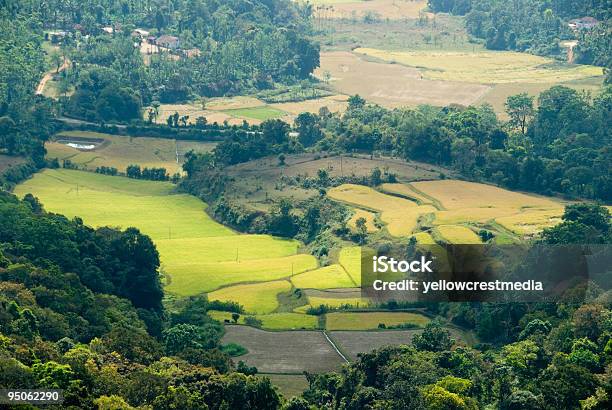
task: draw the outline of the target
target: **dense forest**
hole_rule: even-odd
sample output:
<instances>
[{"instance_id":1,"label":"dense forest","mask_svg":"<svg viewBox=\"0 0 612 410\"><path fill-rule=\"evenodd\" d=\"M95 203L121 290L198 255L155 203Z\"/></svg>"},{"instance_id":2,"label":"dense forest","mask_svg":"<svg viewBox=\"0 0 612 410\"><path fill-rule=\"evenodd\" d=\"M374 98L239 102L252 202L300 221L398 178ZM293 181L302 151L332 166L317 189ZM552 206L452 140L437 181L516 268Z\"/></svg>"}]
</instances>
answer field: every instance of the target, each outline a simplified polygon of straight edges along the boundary
<instances>
[{"instance_id":1,"label":"dense forest","mask_svg":"<svg viewBox=\"0 0 612 410\"><path fill-rule=\"evenodd\" d=\"M46 66L41 44L42 38L42 28L39 20L23 15L15 18L3 6L0 10L0 152L12 156L22 156L30 159L26 163L9 169L6 173L0 175L0 187L9 188L36 170L44 166L44 143L54 131L55 127L51 120L54 115L54 106L49 102L32 94L38 83Z\"/></svg>"},{"instance_id":2,"label":"dense forest","mask_svg":"<svg viewBox=\"0 0 612 410\"><path fill-rule=\"evenodd\" d=\"M560 41L578 38L579 42L576 52L578 63L591 64L612 68L610 57L612 46L612 37L610 29L611 7L607 0L516 0L508 1L486 0L428 0L430 10L466 16L466 27L470 34L485 41L486 48L494 50L513 50L530 52L535 54L559 56L563 58ZM595 28L579 29L574 33L568 25L568 20L592 16L600 22Z\"/></svg>"}]
</instances>

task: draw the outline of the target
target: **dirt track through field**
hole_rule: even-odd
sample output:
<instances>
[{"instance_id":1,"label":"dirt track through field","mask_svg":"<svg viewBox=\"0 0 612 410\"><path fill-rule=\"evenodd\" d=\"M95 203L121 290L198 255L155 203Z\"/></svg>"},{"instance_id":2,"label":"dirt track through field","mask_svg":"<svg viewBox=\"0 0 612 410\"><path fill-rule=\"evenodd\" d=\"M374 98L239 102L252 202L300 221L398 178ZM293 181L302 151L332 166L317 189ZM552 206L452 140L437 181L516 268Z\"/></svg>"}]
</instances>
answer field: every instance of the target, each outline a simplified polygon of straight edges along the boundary
<instances>
[{"instance_id":1,"label":"dirt track through field","mask_svg":"<svg viewBox=\"0 0 612 410\"><path fill-rule=\"evenodd\" d=\"M45 74L39 83L36 89L36 95L42 95L46 86L46 85L49 81L53 79L53 76L66 69L69 65L69 60L65 59L63 63L59 68L58 70L53 70Z\"/></svg>"}]
</instances>

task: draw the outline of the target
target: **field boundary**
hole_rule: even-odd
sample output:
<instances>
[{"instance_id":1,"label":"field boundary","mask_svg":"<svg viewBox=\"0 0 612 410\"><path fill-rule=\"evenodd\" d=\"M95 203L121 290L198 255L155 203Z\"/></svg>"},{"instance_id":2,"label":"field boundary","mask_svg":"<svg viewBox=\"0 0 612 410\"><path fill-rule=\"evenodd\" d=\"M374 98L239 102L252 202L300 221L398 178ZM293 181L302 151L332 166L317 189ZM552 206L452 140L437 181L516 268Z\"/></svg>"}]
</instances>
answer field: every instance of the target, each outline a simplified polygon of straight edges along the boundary
<instances>
[{"instance_id":1,"label":"field boundary","mask_svg":"<svg viewBox=\"0 0 612 410\"><path fill-rule=\"evenodd\" d=\"M346 357L340 350L337 346L332 340L325 330L322 331L322 332L324 336L333 348L338 354L345 362L346 363L350 363L350 362Z\"/></svg>"}]
</instances>

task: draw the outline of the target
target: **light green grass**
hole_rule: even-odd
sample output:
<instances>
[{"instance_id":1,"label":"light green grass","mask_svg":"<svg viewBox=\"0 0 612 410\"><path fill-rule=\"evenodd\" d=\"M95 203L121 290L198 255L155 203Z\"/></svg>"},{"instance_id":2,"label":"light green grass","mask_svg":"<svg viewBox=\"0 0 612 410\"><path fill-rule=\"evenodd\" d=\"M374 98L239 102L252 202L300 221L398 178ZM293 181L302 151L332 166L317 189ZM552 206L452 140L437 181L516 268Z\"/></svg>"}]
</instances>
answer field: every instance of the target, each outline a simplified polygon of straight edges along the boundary
<instances>
[{"instance_id":1,"label":"light green grass","mask_svg":"<svg viewBox=\"0 0 612 410\"><path fill-rule=\"evenodd\" d=\"M271 119L280 118L286 115L286 112L273 108L269 106L257 106L259 107L242 108L226 110L223 110L223 112L232 116L242 118L253 119L263 121Z\"/></svg>"},{"instance_id":2,"label":"light green grass","mask_svg":"<svg viewBox=\"0 0 612 410\"><path fill-rule=\"evenodd\" d=\"M15 192L19 197L31 192L40 199L48 211L60 213L69 217L80 216L88 225L96 226L136 227L153 239L159 251L163 271L171 278L166 288L169 292L185 296L197 294L239 282L254 282L278 279L316 267L316 259L309 255L296 255L299 242L265 235L239 235L211 219L205 212L206 204L191 195L174 193L174 186L170 183L134 180L122 177L111 177L87 172L67 170L45 170L16 188Z\"/></svg>"},{"instance_id":3,"label":"light green grass","mask_svg":"<svg viewBox=\"0 0 612 410\"><path fill-rule=\"evenodd\" d=\"M269 330L287 330L310 329L316 329L318 325L318 318L314 316L295 313L274 313L262 315L255 315L256 318L262 321L262 328ZM231 312L213 311L208 311L207 314L214 319L223 322L227 320L233 323ZM245 318L250 315L241 314L238 320L238 324L245 324Z\"/></svg>"},{"instance_id":4,"label":"light green grass","mask_svg":"<svg viewBox=\"0 0 612 410\"><path fill-rule=\"evenodd\" d=\"M164 252L168 255L165 259L164 263L172 266L171 275L171 281L167 289L181 295L205 292L209 292L231 283L252 282L262 282L276 280L291 276L293 271L294 274L317 268L316 259L309 255L302 254L283 257L260 259L248 259L237 262L231 261L210 262L214 258L220 256L214 254L216 249L215 241L209 241L209 252L197 252L198 247L186 247L187 253L190 249L194 251L190 258L182 257L175 252ZM174 246L174 241L168 241L167 246ZM176 287L174 278L181 278ZM159 250L165 250L165 244ZM205 255L211 255L210 259Z\"/></svg>"},{"instance_id":5,"label":"light green grass","mask_svg":"<svg viewBox=\"0 0 612 410\"><path fill-rule=\"evenodd\" d=\"M291 280L295 287L305 289L325 289L338 288L355 287L356 285L340 265L335 264L299 274L292 277Z\"/></svg>"},{"instance_id":6,"label":"light green grass","mask_svg":"<svg viewBox=\"0 0 612 410\"><path fill-rule=\"evenodd\" d=\"M366 330L377 329L379 324L383 323L388 327L408 323L420 326L423 326L430 321L427 317L419 314L407 312L334 312L326 315L326 326L327 330Z\"/></svg>"},{"instance_id":7,"label":"light green grass","mask_svg":"<svg viewBox=\"0 0 612 410\"><path fill-rule=\"evenodd\" d=\"M291 284L287 281L274 281L272 282L266 282L262 283L237 285L223 288L208 294L209 300L230 301L236 302L243 306L246 312L254 314L265 314L273 312L279 305L277 295L282 292L288 292L291 288Z\"/></svg>"}]
</instances>

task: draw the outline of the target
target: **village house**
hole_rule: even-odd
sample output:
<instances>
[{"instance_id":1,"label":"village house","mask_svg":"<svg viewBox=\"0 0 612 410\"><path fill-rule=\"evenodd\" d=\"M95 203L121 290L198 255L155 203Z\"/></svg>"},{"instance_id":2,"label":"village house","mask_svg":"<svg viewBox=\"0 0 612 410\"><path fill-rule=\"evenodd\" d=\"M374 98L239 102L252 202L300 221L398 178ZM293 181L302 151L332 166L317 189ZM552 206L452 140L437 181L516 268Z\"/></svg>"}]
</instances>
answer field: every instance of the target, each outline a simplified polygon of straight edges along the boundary
<instances>
[{"instance_id":1,"label":"village house","mask_svg":"<svg viewBox=\"0 0 612 410\"><path fill-rule=\"evenodd\" d=\"M589 30L596 26L599 22L598 20L589 16L571 20L568 22L568 26L573 30Z\"/></svg>"},{"instance_id":2,"label":"village house","mask_svg":"<svg viewBox=\"0 0 612 410\"><path fill-rule=\"evenodd\" d=\"M156 39L156 44L160 47L164 47L173 50L177 50L180 46L180 41L178 37L167 35L162 35Z\"/></svg>"},{"instance_id":3,"label":"village house","mask_svg":"<svg viewBox=\"0 0 612 410\"><path fill-rule=\"evenodd\" d=\"M49 41L53 44L58 44L62 42L69 34L68 32L64 31L52 31L45 33L45 39Z\"/></svg>"},{"instance_id":4,"label":"village house","mask_svg":"<svg viewBox=\"0 0 612 410\"><path fill-rule=\"evenodd\" d=\"M146 30L139 28L137 28L132 31L132 37L138 38L141 40L142 40L149 37L150 36L150 32Z\"/></svg>"}]
</instances>

